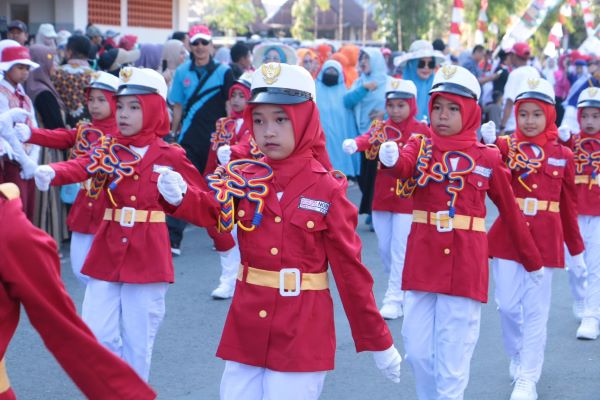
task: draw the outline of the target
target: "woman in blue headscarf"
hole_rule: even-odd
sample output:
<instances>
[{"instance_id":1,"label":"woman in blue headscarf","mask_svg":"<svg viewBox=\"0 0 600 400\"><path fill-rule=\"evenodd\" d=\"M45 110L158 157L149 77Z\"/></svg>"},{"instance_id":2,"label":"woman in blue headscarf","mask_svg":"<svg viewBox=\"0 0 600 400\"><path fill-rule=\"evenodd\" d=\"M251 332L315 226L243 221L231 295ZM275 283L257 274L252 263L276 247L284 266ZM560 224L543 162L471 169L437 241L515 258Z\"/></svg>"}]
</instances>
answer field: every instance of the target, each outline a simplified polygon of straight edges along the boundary
<instances>
[{"instance_id":1,"label":"woman in blue headscarf","mask_svg":"<svg viewBox=\"0 0 600 400\"><path fill-rule=\"evenodd\" d=\"M347 91L344 80L343 69L340 63L334 60L329 60L323 64L322 68L316 79L316 102L320 115L321 123L326 136L326 147L329 157L334 168L341 171L347 176L356 176L358 171L354 167L351 157L344 153L342 149L342 143L345 139L357 137L357 132L353 114L343 105L342 100Z\"/></svg>"},{"instance_id":2,"label":"woman in blue headscarf","mask_svg":"<svg viewBox=\"0 0 600 400\"><path fill-rule=\"evenodd\" d=\"M411 45L408 53L395 59L395 65L403 68L403 79L412 81L417 86L417 107L418 111L415 118L420 121L426 119L429 124L428 105L430 96L429 94L434 78L434 73L437 67L445 59L443 53L434 50L432 44L425 40L416 40Z\"/></svg>"},{"instance_id":3,"label":"woman in blue headscarf","mask_svg":"<svg viewBox=\"0 0 600 400\"><path fill-rule=\"evenodd\" d=\"M276 42L265 42L267 43L262 43L254 47L253 52L253 66L257 69L264 63L274 62L285 63L293 65L297 64L297 56L294 49L282 43Z\"/></svg>"},{"instance_id":4,"label":"woman in blue headscarf","mask_svg":"<svg viewBox=\"0 0 600 400\"><path fill-rule=\"evenodd\" d=\"M359 58L360 75L344 98L344 106L353 112L356 125L358 129L358 134L366 133L374 119L383 119L385 112L385 89L387 78L387 66L379 48L364 47L361 51ZM367 160L361 151L358 182L363 196L359 209L360 214L370 214L373 195L374 184L377 168L377 160ZM370 223L369 217L366 223Z\"/></svg>"}]
</instances>

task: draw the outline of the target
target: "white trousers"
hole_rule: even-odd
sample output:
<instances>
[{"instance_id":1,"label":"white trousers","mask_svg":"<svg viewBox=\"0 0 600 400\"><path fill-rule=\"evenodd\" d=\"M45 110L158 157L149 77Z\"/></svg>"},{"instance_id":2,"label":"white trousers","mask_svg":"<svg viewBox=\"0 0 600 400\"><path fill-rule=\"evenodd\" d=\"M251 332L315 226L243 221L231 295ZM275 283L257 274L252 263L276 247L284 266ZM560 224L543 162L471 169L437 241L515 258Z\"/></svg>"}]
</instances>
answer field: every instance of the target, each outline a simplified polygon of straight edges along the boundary
<instances>
[{"instance_id":1,"label":"white trousers","mask_svg":"<svg viewBox=\"0 0 600 400\"><path fill-rule=\"evenodd\" d=\"M82 318L102 344L129 364L143 380L148 381L153 347L156 334L165 314L165 298L169 283L130 284L109 282L90 278L86 288L82 310Z\"/></svg>"},{"instance_id":2,"label":"white trousers","mask_svg":"<svg viewBox=\"0 0 600 400\"><path fill-rule=\"evenodd\" d=\"M600 217L596 216L578 215L578 221L579 227L584 241L585 247L584 259L588 270L587 278L584 276L578 275L569 267L571 263L571 258L566 248L565 250L566 265L568 270L571 289L574 298L577 302L583 300L585 305L584 316L592 316L600 319Z\"/></svg>"},{"instance_id":3,"label":"white trousers","mask_svg":"<svg viewBox=\"0 0 600 400\"><path fill-rule=\"evenodd\" d=\"M405 296L402 334L406 353L406 360L412 367L415 377L418 399L423 400L462 400L469 379L470 363L475 346L479 337L481 306L480 302L462 297L415 291L406 291Z\"/></svg>"},{"instance_id":4,"label":"white trousers","mask_svg":"<svg viewBox=\"0 0 600 400\"><path fill-rule=\"evenodd\" d=\"M85 286L89 280L88 276L81 273L84 262L91 247L95 235L75 232L72 232L71 236L70 253L71 266L74 274L78 279Z\"/></svg>"},{"instance_id":5,"label":"white trousers","mask_svg":"<svg viewBox=\"0 0 600 400\"><path fill-rule=\"evenodd\" d=\"M326 371L312 372L280 372L226 360L220 388L220 400L314 400L318 399L321 393L326 375Z\"/></svg>"},{"instance_id":6,"label":"white trousers","mask_svg":"<svg viewBox=\"0 0 600 400\"><path fill-rule=\"evenodd\" d=\"M520 358L520 372L518 377L538 382L542 371L547 334L547 324L550 306L553 270L552 268L545 268L543 278L539 286L535 283L522 265L514 261L496 258L492 262L493 273L495 284L495 300L498 307L505 350L510 358Z\"/></svg>"},{"instance_id":7,"label":"white trousers","mask_svg":"<svg viewBox=\"0 0 600 400\"><path fill-rule=\"evenodd\" d=\"M402 304L404 295L401 288L407 242L412 222L412 214L395 213L383 211L372 211L372 220L374 229L378 239L378 244L379 252L385 271L389 273L388 287L384 296L383 304L393 303Z\"/></svg>"},{"instance_id":8,"label":"white trousers","mask_svg":"<svg viewBox=\"0 0 600 400\"><path fill-rule=\"evenodd\" d=\"M220 285L225 285L229 287L235 287L238 272L241 260L241 257L237 240L237 226L235 226L231 233L235 241L235 245L232 249L223 252L219 252L221 268Z\"/></svg>"}]
</instances>

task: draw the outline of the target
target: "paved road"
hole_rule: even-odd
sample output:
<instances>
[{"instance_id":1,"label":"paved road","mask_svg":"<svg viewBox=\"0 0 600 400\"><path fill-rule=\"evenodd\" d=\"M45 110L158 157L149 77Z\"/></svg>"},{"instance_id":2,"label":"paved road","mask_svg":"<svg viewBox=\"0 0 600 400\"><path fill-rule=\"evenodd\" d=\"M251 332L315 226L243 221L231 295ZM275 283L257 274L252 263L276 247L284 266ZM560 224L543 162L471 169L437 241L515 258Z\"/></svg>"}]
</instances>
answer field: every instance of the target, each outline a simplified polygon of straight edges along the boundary
<instances>
[{"instance_id":1,"label":"paved road","mask_svg":"<svg viewBox=\"0 0 600 400\"><path fill-rule=\"evenodd\" d=\"M177 284L172 285L167 296L167 314L156 341L150 383L158 391L160 400L217 399L223 362L214 356L228 307L229 301L214 301L208 296L218 280L218 257L204 231L197 228L189 228L183 244L183 255L175 260ZM540 400L600 400L600 342L582 342L575 339L576 323L571 313L571 300L565 272L559 271L554 277L554 288L545 366L538 390ZM400 385L389 384L376 369L370 354L356 354L347 323L338 296L334 293L338 345L335 371L328 374L322 396L322 400L359 400L416 399L413 376L408 365L403 363L403 373ZM42 341L24 316L9 349L7 361L10 377L20 399L33 400L76 399L83 398L42 345ZM482 311L481 335L473 357L470 382L465 398L483 400L508 399L511 391L508 369L508 361L502 350L499 320L493 304L486 304ZM374 275L376 300L380 301L385 290L385 279L378 256L375 236L361 223L359 231L364 243L363 255L364 261ZM71 273L67 258L62 266L65 283L76 304L81 305L83 291ZM401 348L401 320L388 323L394 337ZM354 186L348 193L356 203L359 191Z\"/></svg>"}]
</instances>

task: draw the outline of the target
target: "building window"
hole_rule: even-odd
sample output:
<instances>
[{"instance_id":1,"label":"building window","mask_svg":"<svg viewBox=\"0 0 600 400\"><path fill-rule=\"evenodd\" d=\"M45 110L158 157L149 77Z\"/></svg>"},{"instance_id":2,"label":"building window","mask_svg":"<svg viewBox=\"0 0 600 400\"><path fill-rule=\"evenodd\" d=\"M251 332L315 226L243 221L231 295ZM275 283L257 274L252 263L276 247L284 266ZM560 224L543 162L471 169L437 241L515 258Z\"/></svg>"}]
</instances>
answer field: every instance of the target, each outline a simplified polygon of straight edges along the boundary
<instances>
[{"instance_id":1,"label":"building window","mask_svg":"<svg viewBox=\"0 0 600 400\"><path fill-rule=\"evenodd\" d=\"M172 29L173 25L172 21L173 7L173 0L128 0L128 26Z\"/></svg>"},{"instance_id":2,"label":"building window","mask_svg":"<svg viewBox=\"0 0 600 400\"><path fill-rule=\"evenodd\" d=\"M116 25L119 26L121 23L120 6L121 0L88 0L88 22L95 24Z\"/></svg>"}]
</instances>

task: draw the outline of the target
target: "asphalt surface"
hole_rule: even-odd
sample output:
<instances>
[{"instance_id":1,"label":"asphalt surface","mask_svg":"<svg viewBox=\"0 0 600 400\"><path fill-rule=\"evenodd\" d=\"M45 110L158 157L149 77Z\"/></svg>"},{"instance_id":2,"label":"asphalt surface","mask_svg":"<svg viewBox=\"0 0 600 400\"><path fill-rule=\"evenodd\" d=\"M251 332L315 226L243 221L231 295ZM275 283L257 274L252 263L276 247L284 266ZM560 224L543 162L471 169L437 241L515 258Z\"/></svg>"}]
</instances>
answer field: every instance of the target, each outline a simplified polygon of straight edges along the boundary
<instances>
[{"instance_id":1,"label":"asphalt surface","mask_svg":"<svg viewBox=\"0 0 600 400\"><path fill-rule=\"evenodd\" d=\"M217 283L220 271L218 256L204 230L191 226L187 231L182 246L182 255L175 260L176 283L170 287L167 297L167 314L156 339L150 381L161 399L175 400L194 399L218 399L220 378L224 364L215 354L230 301L212 301L210 293ZM600 341L579 341L574 338L577 325L571 311L572 300L565 271L554 273L553 292L544 369L537 388L540 400L600 400ZM416 399L413 375L409 366L403 362L401 383L397 385L387 381L376 368L371 355L367 353L356 354L347 321L338 296L333 288L337 338L336 370L328 374L321 400L359 400ZM17 332L9 347L7 358L7 367L11 381L19 399L34 400L77 399L84 398L45 348L41 340L23 313ZM464 399L509 399L512 388L508 372L508 359L503 352L498 314L492 301L482 308L481 334L472 360L470 381ZM375 234L368 231L362 215L358 229L363 241L363 260L375 278L375 297L379 303L386 288L386 279L378 256ZM64 283L79 308L83 297L83 289L73 276L67 256L62 263ZM388 322L397 345L401 349L401 320ZM349 189L349 196L356 204L360 198L355 185ZM491 205L487 223L492 221L497 212Z\"/></svg>"}]
</instances>

